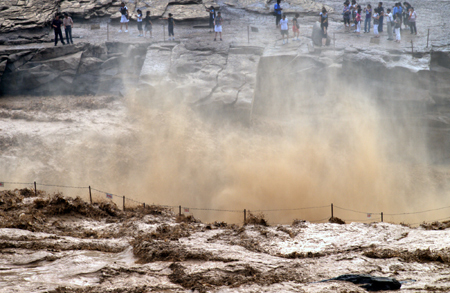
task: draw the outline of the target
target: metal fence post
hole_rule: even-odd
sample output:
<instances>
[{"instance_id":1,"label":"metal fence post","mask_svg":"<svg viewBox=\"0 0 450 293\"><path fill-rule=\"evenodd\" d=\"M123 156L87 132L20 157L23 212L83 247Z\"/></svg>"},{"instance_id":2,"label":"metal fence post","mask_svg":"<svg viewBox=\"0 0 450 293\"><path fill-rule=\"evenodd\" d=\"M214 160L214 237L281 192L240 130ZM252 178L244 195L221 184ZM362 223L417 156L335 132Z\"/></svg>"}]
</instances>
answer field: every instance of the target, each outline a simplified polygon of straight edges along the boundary
<instances>
[{"instance_id":1,"label":"metal fence post","mask_svg":"<svg viewBox=\"0 0 450 293\"><path fill-rule=\"evenodd\" d=\"M429 41L430 29L428 29L427 40L427 49L429 45Z\"/></svg>"},{"instance_id":2,"label":"metal fence post","mask_svg":"<svg viewBox=\"0 0 450 293\"><path fill-rule=\"evenodd\" d=\"M414 49L413 44L413 40L411 40L411 45L412 53L413 55L413 47Z\"/></svg>"},{"instance_id":3,"label":"metal fence post","mask_svg":"<svg viewBox=\"0 0 450 293\"><path fill-rule=\"evenodd\" d=\"M247 28L248 34L248 45L250 42L250 27L248 24Z\"/></svg>"},{"instance_id":4,"label":"metal fence post","mask_svg":"<svg viewBox=\"0 0 450 293\"><path fill-rule=\"evenodd\" d=\"M89 186L89 190L90 202L92 205L92 197L91 190L91 186Z\"/></svg>"},{"instance_id":5,"label":"metal fence post","mask_svg":"<svg viewBox=\"0 0 450 293\"><path fill-rule=\"evenodd\" d=\"M109 23L107 23L107 41L109 41Z\"/></svg>"},{"instance_id":6,"label":"metal fence post","mask_svg":"<svg viewBox=\"0 0 450 293\"><path fill-rule=\"evenodd\" d=\"M165 26L163 23L163 28L164 42L165 40Z\"/></svg>"},{"instance_id":7,"label":"metal fence post","mask_svg":"<svg viewBox=\"0 0 450 293\"><path fill-rule=\"evenodd\" d=\"M181 204L179 207L179 216L181 216Z\"/></svg>"},{"instance_id":8,"label":"metal fence post","mask_svg":"<svg viewBox=\"0 0 450 293\"><path fill-rule=\"evenodd\" d=\"M123 196L123 211L125 211L125 196Z\"/></svg>"},{"instance_id":9,"label":"metal fence post","mask_svg":"<svg viewBox=\"0 0 450 293\"><path fill-rule=\"evenodd\" d=\"M244 209L244 225L246 222L246 209Z\"/></svg>"},{"instance_id":10,"label":"metal fence post","mask_svg":"<svg viewBox=\"0 0 450 293\"><path fill-rule=\"evenodd\" d=\"M37 196L37 185L35 181L34 184L35 196Z\"/></svg>"},{"instance_id":11,"label":"metal fence post","mask_svg":"<svg viewBox=\"0 0 450 293\"><path fill-rule=\"evenodd\" d=\"M381 212L381 221L382 223L384 219L383 218L383 212Z\"/></svg>"},{"instance_id":12,"label":"metal fence post","mask_svg":"<svg viewBox=\"0 0 450 293\"><path fill-rule=\"evenodd\" d=\"M144 210L146 206L145 202L144 201L143 206Z\"/></svg>"},{"instance_id":13,"label":"metal fence post","mask_svg":"<svg viewBox=\"0 0 450 293\"><path fill-rule=\"evenodd\" d=\"M331 218L333 218L334 217L333 204L332 202L331 207Z\"/></svg>"}]
</instances>

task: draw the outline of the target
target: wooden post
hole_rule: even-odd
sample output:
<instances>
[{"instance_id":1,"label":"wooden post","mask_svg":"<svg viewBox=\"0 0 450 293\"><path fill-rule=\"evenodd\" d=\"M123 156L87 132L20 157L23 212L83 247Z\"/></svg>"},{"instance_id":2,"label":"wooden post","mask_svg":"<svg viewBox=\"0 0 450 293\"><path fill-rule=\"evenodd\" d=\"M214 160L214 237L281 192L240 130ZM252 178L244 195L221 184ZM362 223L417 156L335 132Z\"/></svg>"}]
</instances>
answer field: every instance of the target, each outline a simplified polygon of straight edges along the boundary
<instances>
[{"instance_id":1,"label":"wooden post","mask_svg":"<svg viewBox=\"0 0 450 293\"><path fill-rule=\"evenodd\" d=\"M125 211L125 196L123 196L123 211Z\"/></svg>"},{"instance_id":2,"label":"wooden post","mask_svg":"<svg viewBox=\"0 0 450 293\"><path fill-rule=\"evenodd\" d=\"M250 26L249 25L247 26L248 32L248 45L250 42Z\"/></svg>"},{"instance_id":3,"label":"wooden post","mask_svg":"<svg viewBox=\"0 0 450 293\"><path fill-rule=\"evenodd\" d=\"M333 218L334 217L333 204L332 202L331 207L331 218Z\"/></svg>"},{"instance_id":4,"label":"wooden post","mask_svg":"<svg viewBox=\"0 0 450 293\"><path fill-rule=\"evenodd\" d=\"M107 23L107 41L109 41L109 23ZM92 203L92 202L91 201L91 203Z\"/></svg>"},{"instance_id":5,"label":"wooden post","mask_svg":"<svg viewBox=\"0 0 450 293\"><path fill-rule=\"evenodd\" d=\"M164 42L165 40L165 26L163 23L163 28Z\"/></svg>"},{"instance_id":6,"label":"wooden post","mask_svg":"<svg viewBox=\"0 0 450 293\"><path fill-rule=\"evenodd\" d=\"M427 49L429 45L429 41L430 29L428 29L427 42Z\"/></svg>"},{"instance_id":7,"label":"wooden post","mask_svg":"<svg viewBox=\"0 0 450 293\"><path fill-rule=\"evenodd\" d=\"M145 210L146 205L144 201L143 206Z\"/></svg>"},{"instance_id":8,"label":"wooden post","mask_svg":"<svg viewBox=\"0 0 450 293\"><path fill-rule=\"evenodd\" d=\"M34 184L35 196L37 196L37 185L35 181Z\"/></svg>"},{"instance_id":9,"label":"wooden post","mask_svg":"<svg viewBox=\"0 0 450 293\"><path fill-rule=\"evenodd\" d=\"M90 202L92 205L92 199L91 188L89 185L89 190Z\"/></svg>"},{"instance_id":10,"label":"wooden post","mask_svg":"<svg viewBox=\"0 0 450 293\"><path fill-rule=\"evenodd\" d=\"M381 221L382 223L384 219L383 218L383 212L381 212Z\"/></svg>"},{"instance_id":11,"label":"wooden post","mask_svg":"<svg viewBox=\"0 0 450 293\"><path fill-rule=\"evenodd\" d=\"M179 216L181 216L182 215L181 210L181 204L179 207Z\"/></svg>"},{"instance_id":12,"label":"wooden post","mask_svg":"<svg viewBox=\"0 0 450 293\"><path fill-rule=\"evenodd\" d=\"M246 209L244 209L244 226L246 222Z\"/></svg>"}]
</instances>

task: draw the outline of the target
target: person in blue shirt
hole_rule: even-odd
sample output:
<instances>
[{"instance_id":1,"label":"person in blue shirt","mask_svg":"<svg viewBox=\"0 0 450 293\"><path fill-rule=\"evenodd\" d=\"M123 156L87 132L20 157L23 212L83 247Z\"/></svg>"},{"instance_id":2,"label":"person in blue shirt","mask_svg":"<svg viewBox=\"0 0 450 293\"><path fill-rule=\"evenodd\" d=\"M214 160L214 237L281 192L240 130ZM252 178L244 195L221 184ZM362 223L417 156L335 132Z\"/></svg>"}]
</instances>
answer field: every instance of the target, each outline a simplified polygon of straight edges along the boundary
<instances>
[{"instance_id":1,"label":"person in blue shirt","mask_svg":"<svg viewBox=\"0 0 450 293\"><path fill-rule=\"evenodd\" d=\"M279 23L281 19L282 13L282 9L280 5L281 0L277 0L277 2L274 6L274 13L276 16L276 27L280 26L279 25Z\"/></svg>"}]
</instances>

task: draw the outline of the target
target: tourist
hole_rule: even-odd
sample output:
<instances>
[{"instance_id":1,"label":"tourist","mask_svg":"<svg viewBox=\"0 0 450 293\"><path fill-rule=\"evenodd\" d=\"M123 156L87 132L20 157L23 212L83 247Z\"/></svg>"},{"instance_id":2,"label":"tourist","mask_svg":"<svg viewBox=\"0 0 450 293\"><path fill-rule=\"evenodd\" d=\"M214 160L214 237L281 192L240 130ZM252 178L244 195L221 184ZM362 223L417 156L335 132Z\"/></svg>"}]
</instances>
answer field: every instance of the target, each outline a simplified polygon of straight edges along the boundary
<instances>
[{"instance_id":1,"label":"tourist","mask_svg":"<svg viewBox=\"0 0 450 293\"><path fill-rule=\"evenodd\" d=\"M416 35L417 35L416 20L417 17L416 12L415 12L413 7L410 8L410 9L408 21L409 21L410 29L412 35L413 33Z\"/></svg>"},{"instance_id":2,"label":"tourist","mask_svg":"<svg viewBox=\"0 0 450 293\"><path fill-rule=\"evenodd\" d=\"M350 4L347 0L344 4L343 15L345 30L348 31L350 30L350 24L351 8Z\"/></svg>"},{"instance_id":3,"label":"tourist","mask_svg":"<svg viewBox=\"0 0 450 293\"><path fill-rule=\"evenodd\" d=\"M206 11L209 12L209 25L210 31L208 32L212 33L212 31L214 28L214 21L216 14L214 7L211 4L210 8L207 8Z\"/></svg>"},{"instance_id":4,"label":"tourist","mask_svg":"<svg viewBox=\"0 0 450 293\"><path fill-rule=\"evenodd\" d=\"M372 18L374 19L374 27L373 27L375 38L379 38L379 33L378 29L379 25L379 14L378 10L379 8L378 7L374 9L374 13Z\"/></svg>"},{"instance_id":5,"label":"tourist","mask_svg":"<svg viewBox=\"0 0 450 293\"><path fill-rule=\"evenodd\" d=\"M393 15L390 8L387 9L386 20L388 35L388 39L386 40L392 41L393 39L393 23L394 25L393 19Z\"/></svg>"},{"instance_id":6,"label":"tourist","mask_svg":"<svg viewBox=\"0 0 450 293\"><path fill-rule=\"evenodd\" d=\"M139 8L137 11L137 25L139 33L138 36L143 36L143 26L142 28L143 17L142 12Z\"/></svg>"},{"instance_id":7,"label":"tourist","mask_svg":"<svg viewBox=\"0 0 450 293\"><path fill-rule=\"evenodd\" d=\"M404 7L403 18L403 23L406 29L409 25L409 12L411 7L412 7L410 3L406 2L403 3Z\"/></svg>"},{"instance_id":8,"label":"tourist","mask_svg":"<svg viewBox=\"0 0 450 293\"><path fill-rule=\"evenodd\" d=\"M298 42L299 40L299 26L298 19L299 15L300 14L296 13L294 18L293 19L293 41L297 40Z\"/></svg>"},{"instance_id":9,"label":"tourist","mask_svg":"<svg viewBox=\"0 0 450 293\"><path fill-rule=\"evenodd\" d=\"M365 15L364 33L370 33L370 29L372 16L372 8L370 4L369 3L365 9L364 8L365 13L366 17Z\"/></svg>"},{"instance_id":10,"label":"tourist","mask_svg":"<svg viewBox=\"0 0 450 293\"><path fill-rule=\"evenodd\" d=\"M175 40L174 33L174 21L173 16L170 12L168 15L167 21L168 19L168 30L169 40Z\"/></svg>"},{"instance_id":11,"label":"tourist","mask_svg":"<svg viewBox=\"0 0 450 293\"><path fill-rule=\"evenodd\" d=\"M354 26L355 22L356 14L357 10L357 6L358 6L356 2L356 0L352 0L351 10L352 12L352 26Z\"/></svg>"},{"instance_id":12,"label":"tourist","mask_svg":"<svg viewBox=\"0 0 450 293\"><path fill-rule=\"evenodd\" d=\"M52 23L52 27L54 28L55 40L54 38L55 44L53 45L57 46L58 40L58 35L62 44L65 45L65 43L63 39L61 27L63 24L63 22L59 19L59 15L55 15L55 17Z\"/></svg>"},{"instance_id":13,"label":"tourist","mask_svg":"<svg viewBox=\"0 0 450 293\"><path fill-rule=\"evenodd\" d=\"M280 21L280 28L283 41L283 44L288 43L289 36L288 33L289 26L288 23L288 19L287 19L285 14L283 14L282 19ZM286 43L285 40L285 34L286 36Z\"/></svg>"},{"instance_id":14,"label":"tourist","mask_svg":"<svg viewBox=\"0 0 450 293\"><path fill-rule=\"evenodd\" d=\"M72 33L73 21L71 17L66 13L64 13L63 26L64 24L66 38L67 44L73 44Z\"/></svg>"},{"instance_id":15,"label":"tourist","mask_svg":"<svg viewBox=\"0 0 450 293\"><path fill-rule=\"evenodd\" d=\"M358 8L357 13L355 18L355 22L356 28L355 33L357 33L357 36L360 36L361 24L361 19L362 19L361 15L362 9L360 8Z\"/></svg>"},{"instance_id":16,"label":"tourist","mask_svg":"<svg viewBox=\"0 0 450 293\"><path fill-rule=\"evenodd\" d=\"M125 32L128 32L128 25L129 19L128 8L126 7L124 2L122 2L121 5L120 9L121 17L120 24L120 28L119 32L123 32L122 31L123 24L125 24L126 30L125 28Z\"/></svg>"},{"instance_id":17,"label":"tourist","mask_svg":"<svg viewBox=\"0 0 450 293\"><path fill-rule=\"evenodd\" d=\"M409 14L409 10L405 10L403 7L401 2L398 2L398 10L399 16L401 19L402 23L403 23L405 18L408 18Z\"/></svg>"},{"instance_id":18,"label":"tourist","mask_svg":"<svg viewBox=\"0 0 450 293\"><path fill-rule=\"evenodd\" d=\"M146 14L146 16L144 20L145 28L145 37L147 36L147 32L151 33L150 34L150 38L153 38L152 33L152 24L150 15L150 11L147 11Z\"/></svg>"},{"instance_id":19,"label":"tourist","mask_svg":"<svg viewBox=\"0 0 450 293\"><path fill-rule=\"evenodd\" d=\"M402 18L400 13L398 11L397 16L394 21L395 25L396 41L398 43L400 43L401 39L401 30Z\"/></svg>"},{"instance_id":20,"label":"tourist","mask_svg":"<svg viewBox=\"0 0 450 293\"><path fill-rule=\"evenodd\" d=\"M220 41L222 41L222 27L223 19L221 15L221 12L219 11L217 16L214 20L215 30L215 36L214 41L216 41L217 35L219 32Z\"/></svg>"},{"instance_id":21,"label":"tourist","mask_svg":"<svg viewBox=\"0 0 450 293\"><path fill-rule=\"evenodd\" d=\"M282 9L280 5L281 0L277 0L277 2L274 6L274 13L276 17L276 27L278 27L280 22L282 13Z\"/></svg>"},{"instance_id":22,"label":"tourist","mask_svg":"<svg viewBox=\"0 0 450 293\"><path fill-rule=\"evenodd\" d=\"M384 13L383 2L379 2L378 6L379 22L378 31L379 33L383 32L383 27Z\"/></svg>"},{"instance_id":23,"label":"tourist","mask_svg":"<svg viewBox=\"0 0 450 293\"><path fill-rule=\"evenodd\" d=\"M324 46L326 45L327 37L328 20L328 16L327 11L325 7L324 8L323 6L322 11L320 14L320 21L322 33L322 45Z\"/></svg>"}]
</instances>

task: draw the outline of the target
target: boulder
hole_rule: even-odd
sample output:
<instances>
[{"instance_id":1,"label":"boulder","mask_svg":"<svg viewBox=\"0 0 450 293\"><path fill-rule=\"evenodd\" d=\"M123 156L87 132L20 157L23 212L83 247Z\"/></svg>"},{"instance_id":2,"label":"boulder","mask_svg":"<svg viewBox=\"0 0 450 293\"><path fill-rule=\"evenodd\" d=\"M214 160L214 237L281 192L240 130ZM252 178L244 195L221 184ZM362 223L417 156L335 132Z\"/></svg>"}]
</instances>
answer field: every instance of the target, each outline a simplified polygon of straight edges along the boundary
<instances>
[{"instance_id":1,"label":"boulder","mask_svg":"<svg viewBox=\"0 0 450 293\"><path fill-rule=\"evenodd\" d=\"M322 32L319 21L318 23L317 21L313 26L312 35L312 40L314 45L317 46L322 46L323 33ZM329 46L331 42L331 39L328 33L327 38L326 45Z\"/></svg>"},{"instance_id":2,"label":"boulder","mask_svg":"<svg viewBox=\"0 0 450 293\"><path fill-rule=\"evenodd\" d=\"M378 277L370 275L362 274L349 274L345 275L342 275L335 278L329 279L321 282L334 281L343 281L350 282L357 285L361 285L361 287L369 291L399 290L401 287L401 283L394 278L382 277Z\"/></svg>"},{"instance_id":3,"label":"boulder","mask_svg":"<svg viewBox=\"0 0 450 293\"><path fill-rule=\"evenodd\" d=\"M209 19L209 14L206 10L205 6L202 4L192 4L188 5L169 5L165 11L163 15L163 17L168 17L169 12L170 14L171 12L175 20L204 20Z\"/></svg>"},{"instance_id":4,"label":"boulder","mask_svg":"<svg viewBox=\"0 0 450 293\"><path fill-rule=\"evenodd\" d=\"M46 0L24 1L14 1L14 4L4 0L0 2L2 7L0 11L0 32L1 34L9 32L43 27L51 21L54 15L58 10L61 0Z\"/></svg>"}]
</instances>

